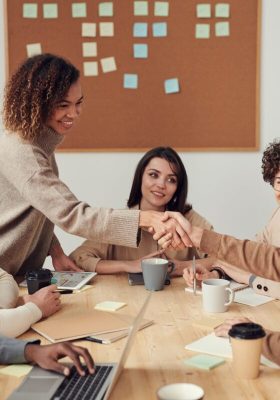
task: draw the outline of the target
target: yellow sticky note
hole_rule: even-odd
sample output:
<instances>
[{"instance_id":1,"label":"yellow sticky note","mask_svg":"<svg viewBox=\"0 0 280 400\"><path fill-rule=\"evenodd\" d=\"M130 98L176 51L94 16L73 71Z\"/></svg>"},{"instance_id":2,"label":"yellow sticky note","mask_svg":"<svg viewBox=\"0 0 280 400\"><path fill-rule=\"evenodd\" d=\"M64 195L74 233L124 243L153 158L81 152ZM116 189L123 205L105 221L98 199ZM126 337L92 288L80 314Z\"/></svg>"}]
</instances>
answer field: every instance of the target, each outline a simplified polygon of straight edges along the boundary
<instances>
[{"instance_id":1,"label":"yellow sticky note","mask_svg":"<svg viewBox=\"0 0 280 400\"><path fill-rule=\"evenodd\" d=\"M90 62L85 62L83 63L84 71L84 76L97 76L98 74L98 63L96 61L92 61Z\"/></svg>"},{"instance_id":2,"label":"yellow sticky note","mask_svg":"<svg viewBox=\"0 0 280 400\"><path fill-rule=\"evenodd\" d=\"M115 311L127 305L125 304L127 303L112 301L106 301L96 304L94 308L97 310L106 311Z\"/></svg>"},{"instance_id":3,"label":"yellow sticky note","mask_svg":"<svg viewBox=\"0 0 280 400\"><path fill-rule=\"evenodd\" d=\"M26 46L27 52L27 56L29 57L33 57L31 56L42 54L42 48L40 43L34 43L32 44L27 44Z\"/></svg>"},{"instance_id":4,"label":"yellow sticky note","mask_svg":"<svg viewBox=\"0 0 280 400\"><path fill-rule=\"evenodd\" d=\"M95 37L96 35L96 23L82 23L82 37Z\"/></svg>"},{"instance_id":5,"label":"yellow sticky note","mask_svg":"<svg viewBox=\"0 0 280 400\"><path fill-rule=\"evenodd\" d=\"M0 370L0 374L13 376L17 377L21 377L26 375L31 371L32 367L32 365L23 364L19 364L17 365L10 365L1 369Z\"/></svg>"},{"instance_id":6,"label":"yellow sticky note","mask_svg":"<svg viewBox=\"0 0 280 400\"><path fill-rule=\"evenodd\" d=\"M107 57L109 58L104 58L100 60L103 73L111 72L116 70L117 69L115 59L114 57Z\"/></svg>"},{"instance_id":7,"label":"yellow sticky note","mask_svg":"<svg viewBox=\"0 0 280 400\"><path fill-rule=\"evenodd\" d=\"M101 37L113 37L114 35L114 23L112 22L103 22L99 23L99 33Z\"/></svg>"},{"instance_id":8,"label":"yellow sticky note","mask_svg":"<svg viewBox=\"0 0 280 400\"><path fill-rule=\"evenodd\" d=\"M96 57L97 55L97 43L95 42L85 42L81 45L83 45L83 57Z\"/></svg>"}]
</instances>

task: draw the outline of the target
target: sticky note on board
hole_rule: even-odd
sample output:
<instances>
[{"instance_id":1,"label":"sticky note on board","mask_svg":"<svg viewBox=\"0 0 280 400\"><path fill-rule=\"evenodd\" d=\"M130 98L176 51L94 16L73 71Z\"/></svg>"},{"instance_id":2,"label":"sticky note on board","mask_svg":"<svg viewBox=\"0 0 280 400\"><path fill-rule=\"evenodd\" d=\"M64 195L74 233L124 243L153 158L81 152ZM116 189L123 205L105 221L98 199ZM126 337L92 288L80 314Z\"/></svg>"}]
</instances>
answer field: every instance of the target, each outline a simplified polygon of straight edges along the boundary
<instances>
[{"instance_id":1,"label":"sticky note on board","mask_svg":"<svg viewBox=\"0 0 280 400\"><path fill-rule=\"evenodd\" d=\"M99 24L99 32L100 36L105 37L113 37L114 35L114 23L112 22L102 22L100 23Z\"/></svg>"},{"instance_id":2,"label":"sticky note on board","mask_svg":"<svg viewBox=\"0 0 280 400\"><path fill-rule=\"evenodd\" d=\"M32 365L23 364L19 364L17 365L11 365L0 369L0 374L13 376L18 378L26 375L30 372L33 367Z\"/></svg>"},{"instance_id":3,"label":"sticky note on board","mask_svg":"<svg viewBox=\"0 0 280 400\"><path fill-rule=\"evenodd\" d=\"M226 37L230 36L230 29L229 22L225 21L227 22L217 22L215 25L215 35L218 37Z\"/></svg>"},{"instance_id":4,"label":"sticky note on board","mask_svg":"<svg viewBox=\"0 0 280 400\"><path fill-rule=\"evenodd\" d=\"M167 23L163 22L159 23L153 23L152 28L153 32L153 36L156 37L166 37L167 35Z\"/></svg>"},{"instance_id":5,"label":"sticky note on board","mask_svg":"<svg viewBox=\"0 0 280 400\"><path fill-rule=\"evenodd\" d=\"M209 4L197 4L196 9L196 14L197 18L211 18L211 5Z\"/></svg>"},{"instance_id":6,"label":"sticky note on board","mask_svg":"<svg viewBox=\"0 0 280 400\"><path fill-rule=\"evenodd\" d=\"M103 73L112 72L116 70L117 69L115 59L114 57L107 57L109 58L104 58L100 60L101 65Z\"/></svg>"},{"instance_id":7,"label":"sticky note on board","mask_svg":"<svg viewBox=\"0 0 280 400\"><path fill-rule=\"evenodd\" d=\"M154 15L156 16L167 17L169 14L169 2L165 1L155 1L154 6Z\"/></svg>"},{"instance_id":8,"label":"sticky note on board","mask_svg":"<svg viewBox=\"0 0 280 400\"><path fill-rule=\"evenodd\" d=\"M75 18L85 18L87 15L87 4L85 3L72 3L72 17Z\"/></svg>"},{"instance_id":9,"label":"sticky note on board","mask_svg":"<svg viewBox=\"0 0 280 400\"><path fill-rule=\"evenodd\" d=\"M184 364L201 369L208 370L209 370L218 366L224 363L226 361L223 358L206 354L200 354L184 360Z\"/></svg>"},{"instance_id":10,"label":"sticky note on board","mask_svg":"<svg viewBox=\"0 0 280 400\"><path fill-rule=\"evenodd\" d=\"M52 3L48 4L43 4L43 18L48 19L54 19L58 18L58 5L55 3Z\"/></svg>"},{"instance_id":11,"label":"sticky note on board","mask_svg":"<svg viewBox=\"0 0 280 400\"><path fill-rule=\"evenodd\" d=\"M218 18L229 18L230 16L230 5L227 3L217 3L215 6L215 17Z\"/></svg>"},{"instance_id":12,"label":"sticky note on board","mask_svg":"<svg viewBox=\"0 0 280 400\"><path fill-rule=\"evenodd\" d=\"M98 65L97 61L87 61L89 62L84 62L83 64L84 76L97 76L98 74Z\"/></svg>"},{"instance_id":13,"label":"sticky note on board","mask_svg":"<svg viewBox=\"0 0 280 400\"><path fill-rule=\"evenodd\" d=\"M96 304L94 308L97 310L104 311L116 311L121 308L127 305L125 304L127 303L112 301L106 301Z\"/></svg>"},{"instance_id":14,"label":"sticky note on board","mask_svg":"<svg viewBox=\"0 0 280 400\"><path fill-rule=\"evenodd\" d=\"M180 91L179 84L179 80L176 78L171 78L173 79L168 79L164 81L164 85L165 93L167 94L178 93Z\"/></svg>"},{"instance_id":15,"label":"sticky note on board","mask_svg":"<svg viewBox=\"0 0 280 400\"><path fill-rule=\"evenodd\" d=\"M23 5L23 18L37 18L38 16L38 5L35 3L26 3L24 4Z\"/></svg>"},{"instance_id":16,"label":"sticky note on board","mask_svg":"<svg viewBox=\"0 0 280 400\"><path fill-rule=\"evenodd\" d=\"M97 43L95 42L84 42L82 43L83 57L96 57L97 55Z\"/></svg>"},{"instance_id":17,"label":"sticky note on board","mask_svg":"<svg viewBox=\"0 0 280 400\"><path fill-rule=\"evenodd\" d=\"M138 75L136 74L124 74L123 87L127 89L137 89L138 87Z\"/></svg>"},{"instance_id":18,"label":"sticky note on board","mask_svg":"<svg viewBox=\"0 0 280 400\"><path fill-rule=\"evenodd\" d=\"M112 17L113 15L113 3L111 2L102 2L104 3L99 3L98 8L98 13L100 17Z\"/></svg>"},{"instance_id":19,"label":"sticky note on board","mask_svg":"<svg viewBox=\"0 0 280 400\"><path fill-rule=\"evenodd\" d=\"M148 58L148 45L146 44L134 44L133 47L134 58Z\"/></svg>"},{"instance_id":20,"label":"sticky note on board","mask_svg":"<svg viewBox=\"0 0 280 400\"><path fill-rule=\"evenodd\" d=\"M40 43L35 43L31 44L27 44L26 47L27 52L27 56L30 57L37 55L42 54L42 48Z\"/></svg>"},{"instance_id":21,"label":"sticky note on board","mask_svg":"<svg viewBox=\"0 0 280 400\"><path fill-rule=\"evenodd\" d=\"M196 38L199 39L209 39L210 37L210 25L208 24L196 24L195 35Z\"/></svg>"},{"instance_id":22,"label":"sticky note on board","mask_svg":"<svg viewBox=\"0 0 280 400\"><path fill-rule=\"evenodd\" d=\"M134 1L134 15L137 16L147 16L148 14L148 1Z\"/></svg>"},{"instance_id":23,"label":"sticky note on board","mask_svg":"<svg viewBox=\"0 0 280 400\"><path fill-rule=\"evenodd\" d=\"M82 23L82 37L95 37L96 35L96 23Z\"/></svg>"},{"instance_id":24,"label":"sticky note on board","mask_svg":"<svg viewBox=\"0 0 280 400\"><path fill-rule=\"evenodd\" d=\"M147 37L148 35L148 24L146 23L134 23L133 28L133 37Z\"/></svg>"}]
</instances>

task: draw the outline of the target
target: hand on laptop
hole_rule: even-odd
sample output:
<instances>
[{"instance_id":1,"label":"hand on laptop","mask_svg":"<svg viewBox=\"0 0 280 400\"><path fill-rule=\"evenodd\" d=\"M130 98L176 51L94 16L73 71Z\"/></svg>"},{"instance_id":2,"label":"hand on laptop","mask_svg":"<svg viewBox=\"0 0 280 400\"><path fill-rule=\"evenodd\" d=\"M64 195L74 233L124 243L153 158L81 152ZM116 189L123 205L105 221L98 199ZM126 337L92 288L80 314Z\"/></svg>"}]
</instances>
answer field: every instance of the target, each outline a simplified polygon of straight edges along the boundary
<instances>
[{"instance_id":1,"label":"hand on laptop","mask_svg":"<svg viewBox=\"0 0 280 400\"><path fill-rule=\"evenodd\" d=\"M80 358L81 357L84 361L87 368L90 374L94 374L94 362L89 352L86 348L79 347L72 344L68 342L63 342L65 343L60 343L42 346L40 345L28 343L25 348L25 357L28 362L39 365L40 367L45 369L54 371L63 374L67 376L70 374L70 368L57 361L60 359L67 356L72 360L78 372L81 376L85 375Z\"/></svg>"},{"instance_id":2,"label":"hand on laptop","mask_svg":"<svg viewBox=\"0 0 280 400\"><path fill-rule=\"evenodd\" d=\"M31 295L23 295L23 302L25 303L32 302L37 305L40 309L42 313L42 317L47 317L55 313L61 308L60 293L56 292L57 288L57 285L50 285L43 288Z\"/></svg>"}]
</instances>

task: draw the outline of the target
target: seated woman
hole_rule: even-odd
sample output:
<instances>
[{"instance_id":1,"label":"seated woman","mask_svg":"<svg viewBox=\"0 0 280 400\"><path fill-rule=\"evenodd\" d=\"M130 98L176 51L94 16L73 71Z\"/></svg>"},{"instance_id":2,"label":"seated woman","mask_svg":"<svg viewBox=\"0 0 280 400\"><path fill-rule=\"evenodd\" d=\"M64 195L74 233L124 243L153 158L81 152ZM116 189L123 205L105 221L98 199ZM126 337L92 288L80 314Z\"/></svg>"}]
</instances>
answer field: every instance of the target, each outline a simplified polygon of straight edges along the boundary
<instances>
[{"instance_id":1,"label":"seated woman","mask_svg":"<svg viewBox=\"0 0 280 400\"><path fill-rule=\"evenodd\" d=\"M60 309L60 294L56 292L56 285L51 285L41 289L31 295L26 295L19 299L19 293L18 286L13 277L2 269L0 267L0 334L10 337L16 337L28 330L30 326L42 318L51 315Z\"/></svg>"},{"instance_id":2,"label":"seated woman","mask_svg":"<svg viewBox=\"0 0 280 400\"><path fill-rule=\"evenodd\" d=\"M137 166L134 176L131 190L127 205L129 209L139 209L143 211L151 210L156 211L163 211L168 210L181 212L192 224L208 230L212 229L211 224L193 210L191 205L187 203L188 185L188 180L185 168L182 161L179 156L172 148L166 147L158 147L150 150L142 157ZM95 271L101 274L117 273L122 272L141 272L140 260L150 254L156 253L159 249L157 244L148 232L142 230L141 242L138 248L130 248L123 246L103 244L96 241L87 240L73 252L70 254L70 258L81 268L87 271ZM175 274L182 275L183 268L186 267L186 260L191 260L194 256L198 258L206 256L193 248L187 248L181 251L166 251L166 257L174 262L175 266Z\"/></svg>"}]
</instances>

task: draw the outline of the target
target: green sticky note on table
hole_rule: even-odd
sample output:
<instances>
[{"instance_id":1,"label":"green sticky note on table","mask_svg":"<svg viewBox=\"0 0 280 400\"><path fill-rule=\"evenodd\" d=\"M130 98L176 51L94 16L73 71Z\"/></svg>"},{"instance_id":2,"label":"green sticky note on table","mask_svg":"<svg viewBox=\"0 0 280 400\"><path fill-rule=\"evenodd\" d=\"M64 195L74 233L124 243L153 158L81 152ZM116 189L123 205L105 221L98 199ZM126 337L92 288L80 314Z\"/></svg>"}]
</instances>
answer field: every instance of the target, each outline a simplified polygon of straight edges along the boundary
<instances>
[{"instance_id":1,"label":"green sticky note on table","mask_svg":"<svg viewBox=\"0 0 280 400\"><path fill-rule=\"evenodd\" d=\"M94 308L97 310L104 311L116 311L121 308L125 306L126 304L127 303L112 301L106 301L96 304Z\"/></svg>"},{"instance_id":2,"label":"green sticky note on table","mask_svg":"<svg viewBox=\"0 0 280 400\"><path fill-rule=\"evenodd\" d=\"M206 354L200 354L192 357L188 359L184 360L184 364L201 369L208 370L209 370L218 366L224 363L226 361L222 358Z\"/></svg>"},{"instance_id":3,"label":"green sticky note on table","mask_svg":"<svg viewBox=\"0 0 280 400\"><path fill-rule=\"evenodd\" d=\"M18 377L18 378L26 375L30 372L33 367L32 365L23 364L19 364L17 365L10 365L6 367L0 369L0 374L13 376Z\"/></svg>"},{"instance_id":4,"label":"green sticky note on table","mask_svg":"<svg viewBox=\"0 0 280 400\"><path fill-rule=\"evenodd\" d=\"M37 18L38 16L38 5L35 3L26 3L24 4L23 5L23 18Z\"/></svg>"}]
</instances>

